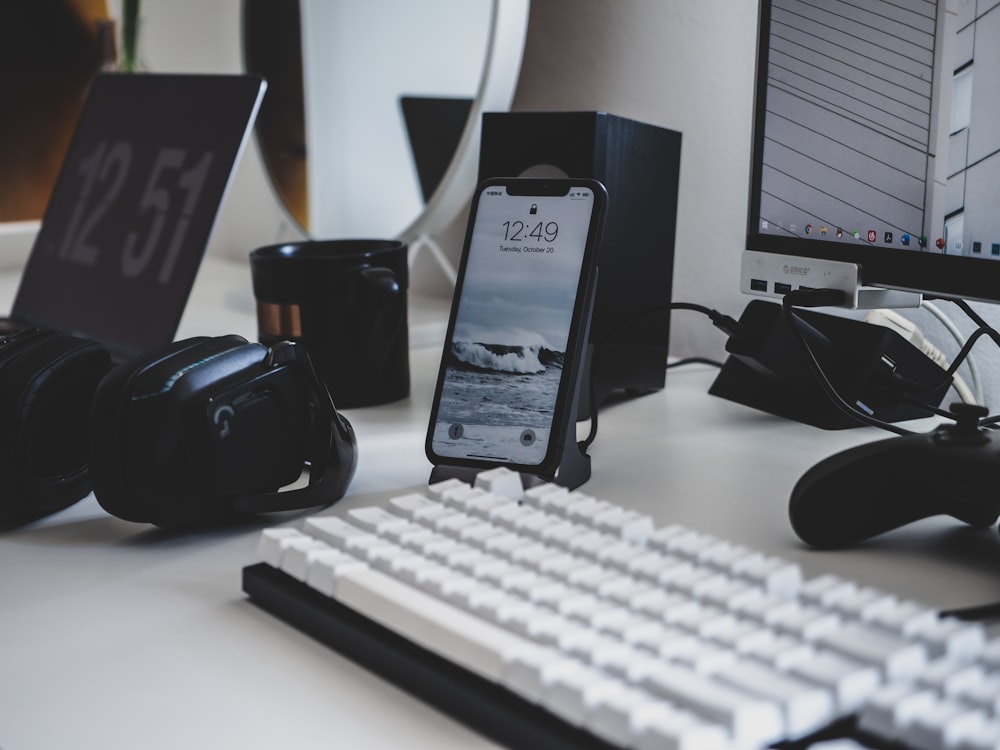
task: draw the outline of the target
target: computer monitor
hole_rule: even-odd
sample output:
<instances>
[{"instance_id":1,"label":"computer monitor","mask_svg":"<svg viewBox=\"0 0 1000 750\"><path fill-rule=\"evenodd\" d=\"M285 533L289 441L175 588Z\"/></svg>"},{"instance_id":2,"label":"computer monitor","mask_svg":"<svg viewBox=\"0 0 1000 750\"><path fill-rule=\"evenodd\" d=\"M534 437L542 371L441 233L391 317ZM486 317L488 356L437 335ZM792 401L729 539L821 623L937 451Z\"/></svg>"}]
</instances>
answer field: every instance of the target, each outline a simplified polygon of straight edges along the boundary
<instances>
[{"instance_id":1,"label":"computer monitor","mask_svg":"<svg viewBox=\"0 0 1000 750\"><path fill-rule=\"evenodd\" d=\"M774 297L801 286L840 286L846 283L836 268L856 269L858 285L920 292L934 296L1000 301L1000 72L1000 7L965 2L957 12L947 0L761 0L748 229L741 284L747 293ZM893 304L881 295L877 305Z\"/></svg>"}]
</instances>

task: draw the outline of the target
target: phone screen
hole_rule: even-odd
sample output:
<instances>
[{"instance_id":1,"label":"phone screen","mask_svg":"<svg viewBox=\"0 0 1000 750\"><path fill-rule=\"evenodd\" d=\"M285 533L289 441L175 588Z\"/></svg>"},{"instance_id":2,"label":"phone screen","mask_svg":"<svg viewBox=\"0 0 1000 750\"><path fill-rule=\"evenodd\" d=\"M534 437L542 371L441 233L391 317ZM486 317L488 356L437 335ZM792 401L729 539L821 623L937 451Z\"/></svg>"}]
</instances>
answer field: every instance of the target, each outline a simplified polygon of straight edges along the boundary
<instances>
[{"instance_id":1,"label":"phone screen","mask_svg":"<svg viewBox=\"0 0 1000 750\"><path fill-rule=\"evenodd\" d=\"M547 460L555 414L573 394L568 392L576 374L566 370L579 362L580 311L586 307L577 297L587 285L594 241L590 236L595 210L595 187L585 181L540 181L536 187L530 179L485 184L478 190L441 367L429 442L430 456L537 466Z\"/></svg>"}]
</instances>

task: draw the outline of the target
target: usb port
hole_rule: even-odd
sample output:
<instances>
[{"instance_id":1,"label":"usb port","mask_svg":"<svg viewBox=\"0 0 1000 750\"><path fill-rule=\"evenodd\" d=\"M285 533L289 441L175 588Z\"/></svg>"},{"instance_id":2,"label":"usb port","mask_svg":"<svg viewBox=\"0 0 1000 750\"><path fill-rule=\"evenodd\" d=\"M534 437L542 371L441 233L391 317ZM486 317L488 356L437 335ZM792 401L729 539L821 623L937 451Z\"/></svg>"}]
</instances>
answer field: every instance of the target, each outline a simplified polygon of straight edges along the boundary
<instances>
[{"instance_id":1,"label":"usb port","mask_svg":"<svg viewBox=\"0 0 1000 750\"><path fill-rule=\"evenodd\" d=\"M774 292L780 294L786 294L792 291L792 287L789 283L776 282L774 285Z\"/></svg>"},{"instance_id":2,"label":"usb port","mask_svg":"<svg viewBox=\"0 0 1000 750\"><path fill-rule=\"evenodd\" d=\"M767 281L763 279L757 279L751 278L750 283L750 288L752 291L763 292L767 292Z\"/></svg>"}]
</instances>

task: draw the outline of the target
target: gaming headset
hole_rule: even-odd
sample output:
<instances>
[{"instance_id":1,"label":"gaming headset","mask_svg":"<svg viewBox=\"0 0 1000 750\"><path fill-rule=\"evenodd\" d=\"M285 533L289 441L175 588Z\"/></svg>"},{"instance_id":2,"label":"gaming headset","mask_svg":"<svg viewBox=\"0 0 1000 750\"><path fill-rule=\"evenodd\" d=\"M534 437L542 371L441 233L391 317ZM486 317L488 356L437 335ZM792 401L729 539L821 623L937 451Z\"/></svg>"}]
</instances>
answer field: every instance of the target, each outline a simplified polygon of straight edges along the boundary
<instances>
[{"instance_id":1,"label":"gaming headset","mask_svg":"<svg viewBox=\"0 0 1000 750\"><path fill-rule=\"evenodd\" d=\"M92 490L88 471L87 418L92 396L100 380L111 369L111 360L105 349L94 342L59 333L37 329L27 329L0 337L0 474L5 480L0 497L0 520L5 522L33 519L72 505Z\"/></svg>"},{"instance_id":2,"label":"gaming headset","mask_svg":"<svg viewBox=\"0 0 1000 750\"><path fill-rule=\"evenodd\" d=\"M357 464L356 438L350 424L336 409L303 348L287 341L269 348L236 336L192 338L174 343L111 368L108 355L99 345L77 339L62 344L69 352L53 360L48 350L37 349L37 354L16 369L12 338L0 341L0 407L17 410L19 419L0 429L0 447L15 478L15 510L36 517L65 507L93 490L102 508L120 518L171 527L190 527L216 524L263 512L294 510L330 504L344 495ZM281 491L299 479L307 469L309 483ZM39 336L65 338L59 334L35 332Z\"/></svg>"}]
</instances>

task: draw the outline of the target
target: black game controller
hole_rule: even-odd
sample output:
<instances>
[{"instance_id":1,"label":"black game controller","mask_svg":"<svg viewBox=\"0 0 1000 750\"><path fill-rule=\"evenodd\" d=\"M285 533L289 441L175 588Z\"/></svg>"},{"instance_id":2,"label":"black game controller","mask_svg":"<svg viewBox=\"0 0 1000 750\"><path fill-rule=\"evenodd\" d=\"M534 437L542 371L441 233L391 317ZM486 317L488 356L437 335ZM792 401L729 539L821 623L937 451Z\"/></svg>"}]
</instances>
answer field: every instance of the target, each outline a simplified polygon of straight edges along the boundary
<instances>
[{"instance_id":1,"label":"black game controller","mask_svg":"<svg viewBox=\"0 0 1000 750\"><path fill-rule=\"evenodd\" d=\"M802 540L815 547L834 548L847 546L929 516L947 514L975 527L987 527L995 523L1000 515L1000 431L981 428L978 421L988 413L983 407L955 403L950 410L956 421L955 425L940 426L932 432L892 438L852 448L827 458L807 471L795 485L790 499L789 514L793 529Z\"/></svg>"}]
</instances>

